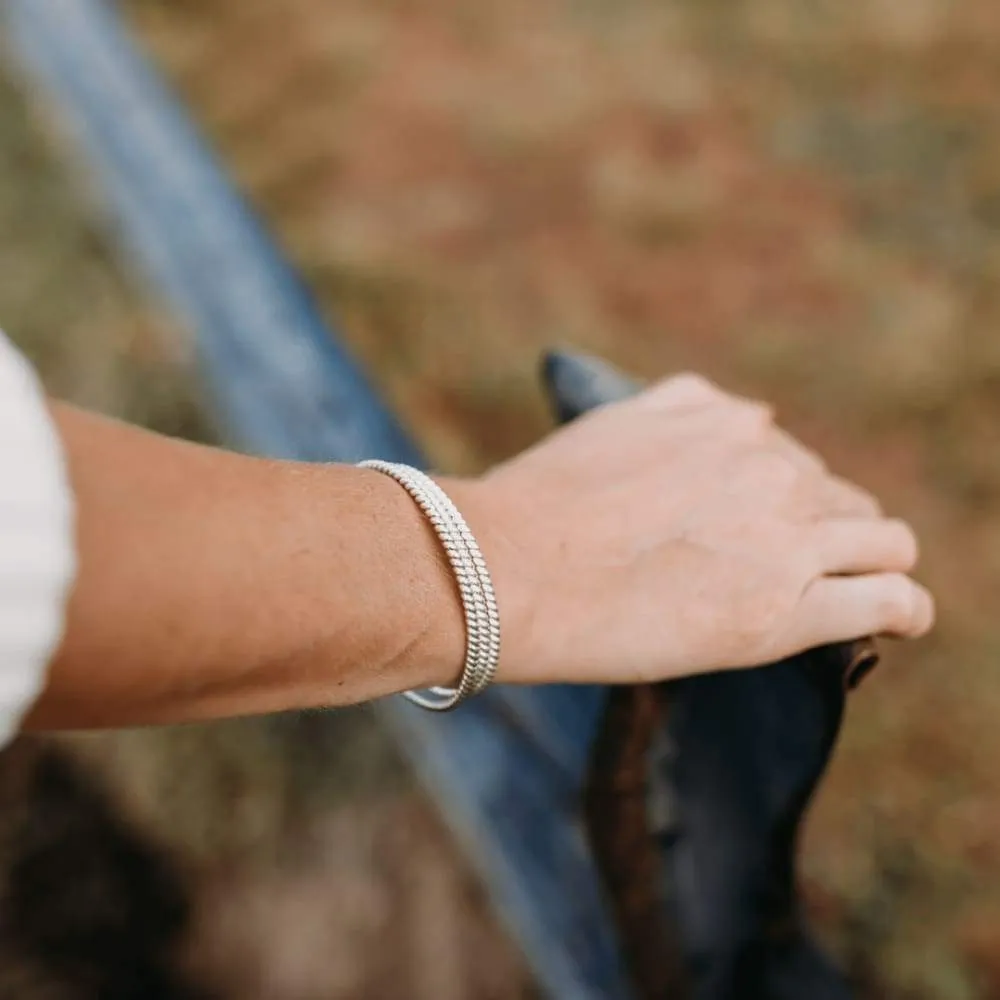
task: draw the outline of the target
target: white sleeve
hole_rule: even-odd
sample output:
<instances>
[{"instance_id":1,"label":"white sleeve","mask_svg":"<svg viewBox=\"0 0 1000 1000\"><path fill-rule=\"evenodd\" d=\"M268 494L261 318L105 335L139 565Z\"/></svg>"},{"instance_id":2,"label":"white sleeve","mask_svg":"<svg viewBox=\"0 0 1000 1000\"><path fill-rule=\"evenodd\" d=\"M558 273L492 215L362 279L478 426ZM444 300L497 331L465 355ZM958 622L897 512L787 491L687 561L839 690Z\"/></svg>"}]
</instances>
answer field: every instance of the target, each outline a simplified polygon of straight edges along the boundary
<instances>
[{"instance_id":1,"label":"white sleeve","mask_svg":"<svg viewBox=\"0 0 1000 1000\"><path fill-rule=\"evenodd\" d=\"M75 569L74 510L61 445L37 379L30 366L0 332L0 747L15 735L21 721L43 688L49 661L58 647L64 626L65 606Z\"/></svg>"}]
</instances>

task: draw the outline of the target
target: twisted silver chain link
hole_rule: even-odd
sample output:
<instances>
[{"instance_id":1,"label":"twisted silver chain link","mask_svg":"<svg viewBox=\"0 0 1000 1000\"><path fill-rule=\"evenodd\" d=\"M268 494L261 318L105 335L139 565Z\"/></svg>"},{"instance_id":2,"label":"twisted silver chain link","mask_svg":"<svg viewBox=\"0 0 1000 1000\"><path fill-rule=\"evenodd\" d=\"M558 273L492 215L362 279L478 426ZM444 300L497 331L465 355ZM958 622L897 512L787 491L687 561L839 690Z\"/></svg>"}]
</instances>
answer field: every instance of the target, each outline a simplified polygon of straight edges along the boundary
<instances>
[{"instance_id":1,"label":"twisted silver chain link","mask_svg":"<svg viewBox=\"0 0 1000 1000\"><path fill-rule=\"evenodd\" d=\"M403 695L419 706L432 711L446 711L484 690L494 678L500 653L500 623L495 593L487 567L474 536L461 514L441 487L421 471L406 465L370 459L358 465L390 476L408 492L432 525L444 549L457 582L463 607L466 631L466 652L463 672L457 688L435 687L427 691L405 691Z\"/></svg>"}]
</instances>

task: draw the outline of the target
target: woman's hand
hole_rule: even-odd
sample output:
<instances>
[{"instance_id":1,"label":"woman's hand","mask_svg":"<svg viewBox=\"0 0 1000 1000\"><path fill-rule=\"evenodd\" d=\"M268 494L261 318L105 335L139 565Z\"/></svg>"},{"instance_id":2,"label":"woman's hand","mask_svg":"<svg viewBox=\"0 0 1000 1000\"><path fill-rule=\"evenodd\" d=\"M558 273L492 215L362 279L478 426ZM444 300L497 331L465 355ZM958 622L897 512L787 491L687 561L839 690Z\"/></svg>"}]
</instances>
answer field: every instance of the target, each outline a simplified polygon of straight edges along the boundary
<instances>
[{"instance_id":1,"label":"woman's hand","mask_svg":"<svg viewBox=\"0 0 1000 1000\"><path fill-rule=\"evenodd\" d=\"M759 665L822 644L877 634L908 638L923 635L934 623L933 601L927 591L907 576L917 561L917 542L908 525L885 517L871 495L833 476L818 458L776 427L770 409L729 395L694 375L671 379L627 401L595 411L475 482L443 481L469 522L490 565L500 605L503 644L498 681L519 683L652 681L718 669Z\"/></svg>"},{"instance_id":2,"label":"woman's hand","mask_svg":"<svg viewBox=\"0 0 1000 1000\"><path fill-rule=\"evenodd\" d=\"M643 681L767 662L815 645L873 634L919 636L931 626L934 611L929 595L906 576L916 561L916 542L906 525L884 518L870 496L830 475L818 459L776 428L768 409L727 395L698 378L683 377L590 414L479 480L443 482L478 538L496 585L503 637L498 680L518 683ZM461 671L466 637L458 590L436 534L411 497L387 475L347 466L273 462L177 442L53 403L76 505L78 571L67 610L65 635L29 724L36 728L138 725L357 702L412 688L452 683Z\"/></svg>"}]
</instances>

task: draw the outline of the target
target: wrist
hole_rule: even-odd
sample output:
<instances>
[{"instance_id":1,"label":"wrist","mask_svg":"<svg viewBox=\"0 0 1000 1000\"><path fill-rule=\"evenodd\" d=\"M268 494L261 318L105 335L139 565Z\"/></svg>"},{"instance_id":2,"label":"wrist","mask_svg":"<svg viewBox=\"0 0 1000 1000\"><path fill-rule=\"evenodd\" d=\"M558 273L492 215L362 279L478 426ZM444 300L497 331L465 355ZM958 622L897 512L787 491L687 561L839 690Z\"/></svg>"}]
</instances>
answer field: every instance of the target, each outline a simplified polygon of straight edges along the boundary
<instances>
[{"instance_id":1,"label":"wrist","mask_svg":"<svg viewBox=\"0 0 1000 1000\"><path fill-rule=\"evenodd\" d=\"M462 673L465 656L466 634L461 598L454 574L440 540L430 522L413 499L401 485L382 473L363 469L357 473L366 478L371 507L382 531L389 525L390 556L384 571L388 579L383 604L384 622L390 623L378 669L382 677L391 678L393 691L456 685Z\"/></svg>"},{"instance_id":2,"label":"wrist","mask_svg":"<svg viewBox=\"0 0 1000 1000\"><path fill-rule=\"evenodd\" d=\"M518 533L510 526L520 524L531 511L519 503L517 497L499 490L489 476L481 479L436 479L465 519L478 546L492 581L499 618L501 636L500 657L494 680L500 683L517 683L527 680L520 666L533 659L531 653L537 598L533 560L518 542Z\"/></svg>"}]
</instances>

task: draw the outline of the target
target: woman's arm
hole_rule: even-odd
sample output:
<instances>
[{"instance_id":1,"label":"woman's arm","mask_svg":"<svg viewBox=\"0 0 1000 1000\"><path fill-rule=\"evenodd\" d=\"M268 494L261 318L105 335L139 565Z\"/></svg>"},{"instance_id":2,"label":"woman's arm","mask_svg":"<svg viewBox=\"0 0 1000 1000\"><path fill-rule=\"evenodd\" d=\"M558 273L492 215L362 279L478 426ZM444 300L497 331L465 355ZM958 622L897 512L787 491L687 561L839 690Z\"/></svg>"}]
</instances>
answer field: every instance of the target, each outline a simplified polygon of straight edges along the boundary
<instances>
[{"instance_id":1,"label":"woman's arm","mask_svg":"<svg viewBox=\"0 0 1000 1000\"><path fill-rule=\"evenodd\" d=\"M874 634L908 637L924 634L934 618L931 597L907 576L917 560L916 540L907 525L885 517L871 496L829 474L822 462L776 428L769 409L728 395L696 377L680 377L585 417L479 480L441 480L479 540L496 587L503 636L498 680L517 683L585 682L628 683L770 662L812 646ZM65 636L31 726L131 725L346 703L458 679L465 650L460 599L436 537L404 489L375 471L254 459L164 438L57 404L51 408L63 445L77 512L78 574L68 608Z\"/></svg>"},{"instance_id":2,"label":"woman's arm","mask_svg":"<svg viewBox=\"0 0 1000 1000\"><path fill-rule=\"evenodd\" d=\"M47 690L28 720L31 727L103 726L161 722L355 702L416 686L451 683L461 671L464 640L462 613L451 574L433 532L407 494L385 476L348 467L271 462L173 440L56 403L52 409L63 443L77 508L78 573L68 607L65 640L51 667Z\"/></svg>"}]
</instances>

